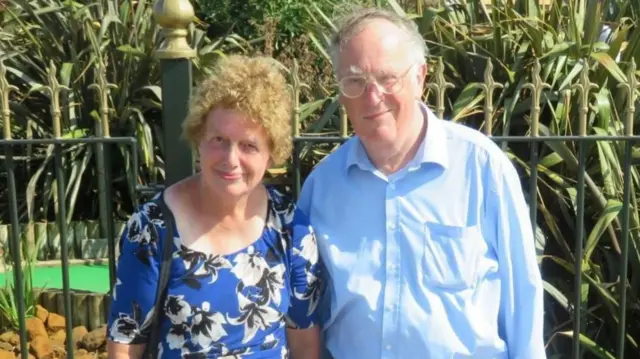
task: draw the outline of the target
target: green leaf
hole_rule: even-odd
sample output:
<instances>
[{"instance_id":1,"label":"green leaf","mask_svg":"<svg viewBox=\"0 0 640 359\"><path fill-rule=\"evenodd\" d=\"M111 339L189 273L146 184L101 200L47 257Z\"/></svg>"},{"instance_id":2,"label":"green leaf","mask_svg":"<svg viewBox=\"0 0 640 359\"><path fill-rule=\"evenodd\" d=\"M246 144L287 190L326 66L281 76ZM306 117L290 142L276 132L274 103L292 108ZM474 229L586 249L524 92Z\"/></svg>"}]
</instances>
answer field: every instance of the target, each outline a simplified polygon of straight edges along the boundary
<instances>
[{"instance_id":1,"label":"green leaf","mask_svg":"<svg viewBox=\"0 0 640 359\"><path fill-rule=\"evenodd\" d=\"M626 82L626 76L609 54L605 52L590 52L590 57L595 60L607 70L618 82L622 83Z\"/></svg>"},{"instance_id":2,"label":"green leaf","mask_svg":"<svg viewBox=\"0 0 640 359\"><path fill-rule=\"evenodd\" d=\"M586 263L590 261L593 252L597 246L600 239L606 229L618 215L622 207L622 203L617 200L609 199L604 209L601 213L594 227L590 233L585 246L584 257L583 263Z\"/></svg>"},{"instance_id":3,"label":"green leaf","mask_svg":"<svg viewBox=\"0 0 640 359\"><path fill-rule=\"evenodd\" d=\"M479 96L478 93L482 90L474 83L466 85L462 92L457 98L453 106L454 111L454 115L451 121L457 121L461 118L465 117L473 107L477 105L481 102L484 97L482 93Z\"/></svg>"},{"instance_id":4,"label":"green leaf","mask_svg":"<svg viewBox=\"0 0 640 359\"><path fill-rule=\"evenodd\" d=\"M568 311L570 310L569 301L565 295L562 292L552 285L545 280L543 280L543 286L544 290L559 303L564 309Z\"/></svg>"},{"instance_id":5,"label":"green leaf","mask_svg":"<svg viewBox=\"0 0 640 359\"><path fill-rule=\"evenodd\" d=\"M142 58L144 58L148 55L141 49L135 48L130 45L126 44L127 45L122 45L117 47L116 49L121 52L130 55Z\"/></svg>"},{"instance_id":6,"label":"green leaf","mask_svg":"<svg viewBox=\"0 0 640 359\"><path fill-rule=\"evenodd\" d=\"M571 50L575 49L575 43L571 42L563 42L561 43L556 43L550 51L540 57L540 60L545 60L549 61L554 59L560 56L564 56L570 54Z\"/></svg>"}]
</instances>

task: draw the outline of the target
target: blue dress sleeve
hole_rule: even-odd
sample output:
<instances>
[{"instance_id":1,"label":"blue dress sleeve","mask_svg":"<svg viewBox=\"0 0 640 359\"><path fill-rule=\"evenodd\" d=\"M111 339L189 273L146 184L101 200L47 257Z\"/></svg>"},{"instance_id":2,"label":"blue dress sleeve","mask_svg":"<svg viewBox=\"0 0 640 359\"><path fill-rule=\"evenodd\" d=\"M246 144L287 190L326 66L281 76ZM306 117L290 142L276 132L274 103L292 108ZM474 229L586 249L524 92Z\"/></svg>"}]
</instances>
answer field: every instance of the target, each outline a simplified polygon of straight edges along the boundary
<instances>
[{"instance_id":1,"label":"blue dress sleeve","mask_svg":"<svg viewBox=\"0 0 640 359\"><path fill-rule=\"evenodd\" d=\"M288 327L298 329L311 328L319 323L318 303L320 298L322 285L322 270L315 234L306 215L300 209L295 209L291 226L291 252L290 268L291 300L287 315Z\"/></svg>"},{"instance_id":2,"label":"blue dress sleeve","mask_svg":"<svg viewBox=\"0 0 640 359\"><path fill-rule=\"evenodd\" d=\"M108 338L114 342L126 344L138 344L145 343L148 338L158 279L161 250L158 246L159 240L162 236L160 231L164 232L164 225L160 208L154 201L144 204L131 215L120 239L120 252L117 263L116 276L116 282L113 289L107 330Z\"/></svg>"}]
</instances>

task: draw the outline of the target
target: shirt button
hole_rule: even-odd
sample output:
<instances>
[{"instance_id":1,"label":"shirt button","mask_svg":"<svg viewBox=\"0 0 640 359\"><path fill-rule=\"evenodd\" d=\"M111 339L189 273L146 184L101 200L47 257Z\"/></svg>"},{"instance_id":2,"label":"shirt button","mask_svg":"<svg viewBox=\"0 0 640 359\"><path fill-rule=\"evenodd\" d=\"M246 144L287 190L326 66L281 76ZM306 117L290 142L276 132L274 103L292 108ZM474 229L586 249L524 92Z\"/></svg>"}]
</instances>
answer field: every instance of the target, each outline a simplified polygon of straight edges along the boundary
<instances>
[{"instance_id":1,"label":"shirt button","mask_svg":"<svg viewBox=\"0 0 640 359\"><path fill-rule=\"evenodd\" d=\"M389 222L388 225L389 229L394 230L396 228L395 223Z\"/></svg>"},{"instance_id":2,"label":"shirt button","mask_svg":"<svg viewBox=\"0 0 640 359\"><path fill-rule=\"evenodd\" d=\"M391 345L388 344L384 347L388 350L390 350L391 349Z\"/></svg>"},{"instance_id":3,"label":"shirt button","mask_svg":"<svg viewBox=\"0 0 640 359\"><path fill-rule=\"evenodd\" d=\"M390 183L389 186L390 189L393 190L395 189L395 183Z\"/></svg>"}]
</instances>

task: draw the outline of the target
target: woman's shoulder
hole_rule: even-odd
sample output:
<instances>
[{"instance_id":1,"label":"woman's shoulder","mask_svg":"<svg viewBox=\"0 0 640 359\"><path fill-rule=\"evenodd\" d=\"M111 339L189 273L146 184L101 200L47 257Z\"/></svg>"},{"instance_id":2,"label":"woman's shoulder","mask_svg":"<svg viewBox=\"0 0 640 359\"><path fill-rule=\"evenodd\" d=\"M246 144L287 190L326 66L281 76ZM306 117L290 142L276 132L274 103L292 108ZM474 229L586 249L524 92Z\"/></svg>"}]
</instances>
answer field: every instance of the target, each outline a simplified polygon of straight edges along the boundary
<instances>
[{"instance_id":1,"label":"woman's shoulder","mask_svg":"<svg viewBox=\"0 0 640 359\"><path fill-rule=\"evenodd\" d=\"M130 217L130 220L145 220L154 224L161 224L163 221L163 212L162 210L163 192L158 192L150 198L145 201L140 203L134 210Z\"/></svg>"},{"instance_id":2,"label":"woman's shoulder","mask_svg":"<svg viewBox=\"0 0 640 359\"><path fill-rule=\"evenodd\" d=\"M283 219L284 227L300 225L301 224L307 226L309 223L307 216L298 208L292 195L283 191L272 185L266 186L273 210Z\"/></svg>"}]
</instances>

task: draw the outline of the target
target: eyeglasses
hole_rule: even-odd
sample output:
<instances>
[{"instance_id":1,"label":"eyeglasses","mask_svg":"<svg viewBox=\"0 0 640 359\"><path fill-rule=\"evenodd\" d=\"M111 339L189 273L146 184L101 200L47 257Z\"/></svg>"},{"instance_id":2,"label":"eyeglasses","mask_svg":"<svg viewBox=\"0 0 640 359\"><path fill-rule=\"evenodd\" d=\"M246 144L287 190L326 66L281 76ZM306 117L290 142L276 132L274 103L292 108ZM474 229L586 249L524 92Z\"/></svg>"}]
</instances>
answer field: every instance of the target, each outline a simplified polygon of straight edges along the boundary
<instances>
[{"instance_id":1,"label":"eyeglasses","mask_svg":"<svg viewBox=\"0 0 640 359\"><path fill-rule=\"evenodd\" d=\"M350 75L342 78L339 82L339 89L344 96L350 98L356 98L362 95L366 89L368 84L374 82L379 90L386 94L392 94L401 90L403 85L403 79L413 67L413 65L400 74L384 74L376 76L377 75Z\"/></svg>"}]
</instances>

